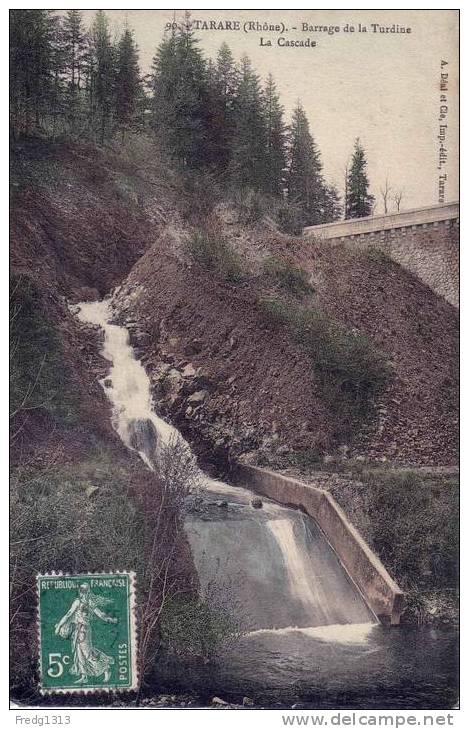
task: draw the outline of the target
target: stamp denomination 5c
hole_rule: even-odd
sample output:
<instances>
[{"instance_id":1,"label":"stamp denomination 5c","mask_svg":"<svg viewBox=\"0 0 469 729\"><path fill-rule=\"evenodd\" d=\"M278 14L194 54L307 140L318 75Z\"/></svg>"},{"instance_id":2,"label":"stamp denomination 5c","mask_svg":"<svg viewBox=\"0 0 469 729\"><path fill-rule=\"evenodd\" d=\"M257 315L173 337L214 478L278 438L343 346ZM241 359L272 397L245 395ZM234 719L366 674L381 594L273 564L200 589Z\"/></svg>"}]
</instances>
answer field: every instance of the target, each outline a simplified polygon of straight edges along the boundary
<instances>
[{"instance_id":1,"label":"stamp denomination 5c","mask_svg":"<svg viewBox=\"0 0 469 729\"><path fill-rule=\"evenodd\" d=\"M59 692L117 690L132 690L137 688L137 650L135 628L135 610L134 573L128 572L95 574L55 574L37 575L39 633L40 687L42 692Z\"/></svg>"}]
</instances>

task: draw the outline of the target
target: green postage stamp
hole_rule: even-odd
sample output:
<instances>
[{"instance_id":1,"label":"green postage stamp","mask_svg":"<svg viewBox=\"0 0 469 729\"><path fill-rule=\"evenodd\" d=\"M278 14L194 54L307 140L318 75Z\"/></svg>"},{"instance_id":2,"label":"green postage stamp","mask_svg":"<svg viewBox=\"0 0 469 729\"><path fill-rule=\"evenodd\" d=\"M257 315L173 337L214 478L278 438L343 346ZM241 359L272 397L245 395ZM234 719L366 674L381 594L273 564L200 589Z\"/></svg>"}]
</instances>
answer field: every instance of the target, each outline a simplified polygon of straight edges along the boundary
<instances>
[{"instance_id":1,"label":"green postage stamp","mask_svg":"<svg viewBox=\"0 0 469 729\"><path fill-rule=\"evenodd\" d=\"M132 690L137 688L137 650L135 626L135 575L131 572L114 572L116 573L49 574L37 575L40 672L40 688L43 693L54 692Z\"/></svg>"}]
</instances>

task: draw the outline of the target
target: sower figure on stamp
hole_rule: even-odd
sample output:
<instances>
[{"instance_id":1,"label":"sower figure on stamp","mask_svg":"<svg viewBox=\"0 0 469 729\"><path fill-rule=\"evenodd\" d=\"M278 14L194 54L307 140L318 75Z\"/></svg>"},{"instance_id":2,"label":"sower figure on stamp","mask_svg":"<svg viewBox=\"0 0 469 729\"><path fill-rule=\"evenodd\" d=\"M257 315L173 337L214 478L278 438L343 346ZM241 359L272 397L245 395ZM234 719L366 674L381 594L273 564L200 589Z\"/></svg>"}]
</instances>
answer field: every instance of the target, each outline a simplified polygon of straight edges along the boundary
<instances>
[{"instance_id":1,"label":"sower figure on stamp","mask_svg":"<svg viewBox=\"0 0 469 729\"><path fill-rule=\"evenodd\" d=\"M107 615L99 608L113 602L109 598L95 595L91 592L89 584L84 583L79 586L79 596L75 599L67 612L55 626L55 634L71 641L73 663L70 669L70 673L78 676L76 683L86 683L90 676L97 677L104 674L104 682L108 682L110 677L110 666L114 664L114 658L108 656L92 645L91 619L94 615L104 622L116 624L118 619Z\"/></svg>"}]
</instances>

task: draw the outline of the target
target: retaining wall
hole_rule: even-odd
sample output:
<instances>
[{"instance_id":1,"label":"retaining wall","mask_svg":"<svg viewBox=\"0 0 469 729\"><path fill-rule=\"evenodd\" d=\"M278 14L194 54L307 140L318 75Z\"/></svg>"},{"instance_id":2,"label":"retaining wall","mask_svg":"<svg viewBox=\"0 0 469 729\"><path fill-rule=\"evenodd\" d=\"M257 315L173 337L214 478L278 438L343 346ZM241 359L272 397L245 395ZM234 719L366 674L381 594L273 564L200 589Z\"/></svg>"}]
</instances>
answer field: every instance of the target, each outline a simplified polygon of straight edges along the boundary
<instances>
[{"instance_id":1,"label":"retaining wall","mask_svg":"<svg viewBox=\"0 0 469 729\"><path fill-rule=\"evenodd\" d=\"M302 508L319 524L349 575L358 587L372 610L381 621L395 625L399 624L400 616L404 606L404 594L346 516L344 512L329 493L313 486L268 470L253 466L239 465L236 476L237 480L256 492L283 504Z\"/></svg>"},{"instance_id":2,"label":"retaining wall","mask_svg":"<svg viewBox=\"0 0 469 729\"><path fill-rule=\"evenodd\" d=\"M343 242L355 248L377 248L418 277L433 290L454 306L459 306L459 203L450 203L397 213L356 219L305 228L304 235L329 241L333 244Z\"/></svg>"}]
</instances>

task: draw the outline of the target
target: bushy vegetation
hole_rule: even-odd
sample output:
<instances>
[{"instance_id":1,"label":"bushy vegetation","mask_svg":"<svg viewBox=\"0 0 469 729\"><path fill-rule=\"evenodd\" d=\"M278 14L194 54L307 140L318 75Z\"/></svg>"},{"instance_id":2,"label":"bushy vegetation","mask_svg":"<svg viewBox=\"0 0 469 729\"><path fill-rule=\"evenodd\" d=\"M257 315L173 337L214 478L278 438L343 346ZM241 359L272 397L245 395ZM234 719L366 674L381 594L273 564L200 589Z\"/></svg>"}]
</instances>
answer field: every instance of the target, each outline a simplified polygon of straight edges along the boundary
<instances>
[{"instance_id":1,"label":"bushy vegetation","mask_svg":"<svg viewBox=\"0 0 469 729\"><path fill-rule=\"evenodd\" d=\"M10 482L11 568L10 609L12 686L22 691L34 691L37 662L36 652L37 632L35 609L35 579L37 574L54 570L71 572L142 568L144 560L143 543L145 532L144 519L129 496L132 475L127 467L102 450L94 454L88 459L71 467L49 466L40 470L22 466L13 470Z\"/></svg>"},{"instance_id":2,"label":"bushy vegetation","mask_svg":"<svg viewBox=\"0 0 469 729\"><path fill-rule=\"evenodd\" d=\"M315 307L304 307L299 304L286 302L280 299L272 298L259 300L260 308L266 318L275 325L286 325L294 338L304 349L310 358L315 374L324 394L332 400L340 396L343 401L347 399L357 405L364 405L385 383L390 373L390 367L385 354L376 348L368 338L358 331L350 330L324 312Z\"/></svg>"},{"instance_id":3,"label":"bushy vegetation","mask_svg":"<svg viewBox=\"0 0 469 729\"><path fill-rule=\"evenodd\" d=\"M314 290L309 281L309 275L306 271L287 260L276 256L270 256L263 261L263 272L272 282L276 284L283 290L294 295L300 296L314 293Z\"/></svg>"},{"instance_id":4,"label":"bushy vegetation","mask_svg":"<svg viewBox=\"0 0 469 729\"><path fill-rule=\"evenodd\" d=\"M450 623L457 621L457 600L459 545L459 485L457 477L422 472L418 470L381 467L347 461L341 467L355 475L354 481L334 484L331 491L370 546L375 550L391 574L406 593L405 621L421 624L435 620Z\"/></svg>"},{"instance_id":5,"label":"bushy vegetation","mask_svg":"<svg viewBox=\"0 0 469 729\"><path fill-rule=\"evenodd\" d=\"M266 196L249 187L234 187L231 191L231 196L232 202L238 214L239 222L246 225L254 225L259 222L265 215L267 211Z\"/></svg>"},{"instance_id":6,"label":"bushy vegetation","mask_svg":"<svg viewBox=\"0 0 469 729\"><path fill-rule=\"evenodd\" d=\"M66 387L65 382L66 375L60 341L57 332L46 316L40 293L32 280L23 276L13 277L10 283L10 416L12 420L33 410L43 409L60 422L73 422L77 414L77 407Z\"/></svg>"},{"instance_id":7,"label":"bushy vegetation","mask_svg":"<svg viewBox=\"0 0 469 729\"><path fill-rule=\"evenodd\" d=\"M220 278L233 283L240 283L247 277L247 273L241 257L225 237L215 231L207 229L201 229L194 232L187 244L187 251L192 260L205 269L214 273Z\"/></svg>"},{"instance_id":8,"label":"bushy vegetation","mask_svg":"<svg viewBox=\"0 0 469 729\"><path fill-rule=\"evenodd\" d=\"M389 255L382 250L374 246L370 246L370 247L366 249L366 255L369 260L376 264L383 266L388 266L393 264L392 260Z\"/></svg>"},{"instance_id":9,"label":"bushy vegetation","mask_svg":"<svg viewBox=\"0 0 469 729\"><path fill-rule=\"evenodd\" d=\"M68 466L49 464L41 468L24 465L17 466L11 473L11 590L10 594L12 655L11 662L13 685L19 692L35 691L36 656L35 574L54 570L74 573L95 571L134 570L138 577L139 665L143 679L152 666L159 644L158 636L160 617L166 602L178 594L195 590L191 562L182 527L185 498L197 485L198 473L193 458L182 440L178 439L163 447L157 465L157 476L146 470L138 460L129 459L98 442L87 458Z\"/></svg>"},{"instance_id":10,"label":"bushy vegetation","mask_svg":"<svg viewBox=\"0 0 469 729\"><path fill-rule=\"evenodd\" d=\"M459 538L457 526L459 522L458 487L456 479L426 478L416 471L368 468L363 470L360 478L364 485L363 492L365 501L364 509L368 523L371 542L392 574L401 580L405 588L452 588L456 586L458 571Z\"/></svg>"},{"instance_id":11,"label":"bushy vegetation","mask_svg":"<svg viewBox=\"0 0 469 729\"><path fill-rule=\"evenodd\" d=\"M209 218L221 196L220 187L214 176L207 172L203 173L193 170L187 170L182 178L182 187L185 198L182 212L186 220L193 224L202 224Z\"/></svg>"},{"instance_id":12,"label":"bushy vegetation","mask_svg":"<svg viewBox=\"0 0 469 729\"><path fill-rule=\"evenodd\" d=\"M300 206L291 202L282 201L282 203L277 207L276 220L280 231L286 234L298 236L302 234L304 228L307 223L304 213L302 211Z\"/></svg>"},{"instance_id":13,"label":"bushy vegetation","mask_svg":"<svg viewBox=\"0 0 469 729\"><path fill-rule=\"evenodd\" d=\"M213 660L221 651L225 650L240 638L246 632L234 605L229 605L226 597L228 593L227 587L223 586L216 596L213 590L192 599L174 599L166 604L161 616L160 626L162 645L167 653L183 660L192 659L201 659L205 662Z\"/></svg>"}]
</instances>

